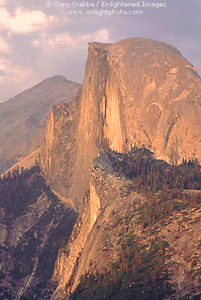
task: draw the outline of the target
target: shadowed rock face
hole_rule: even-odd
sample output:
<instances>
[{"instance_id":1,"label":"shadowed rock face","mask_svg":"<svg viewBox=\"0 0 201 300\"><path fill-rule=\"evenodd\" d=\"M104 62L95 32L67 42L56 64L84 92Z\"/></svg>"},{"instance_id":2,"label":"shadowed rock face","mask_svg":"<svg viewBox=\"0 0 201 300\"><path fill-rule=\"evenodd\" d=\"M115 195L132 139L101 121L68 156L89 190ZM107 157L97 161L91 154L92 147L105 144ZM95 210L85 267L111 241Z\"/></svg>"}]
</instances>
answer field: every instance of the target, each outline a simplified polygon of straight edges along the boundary
<instances>
[{"instance_id":1,"label":"shadowed rock face","mask_svg":"<svg viewBox=\"0 0 201 300\"><path fill-rule=\"evenodd\" d=\"M34 151L37 147L42 142L46 125L46 121L51 105L61 102L61 101L70 102L77 92L80 87L79 84L69 81L62 76L55 76L45 80L32 88L20 94L6 102L0 105L0 129L1 127L0 136L0 174L19 160Z\"/></svg>"},{"instance_id":2,"label":"shadowed rock face","mask_svg":"<svg viewBox=\"0 0 201 300\"><path fill-rule=\"evenodd\" d=\"M62 247L68 242L75 222L77 217L74 211L67 205L58 199L51 191L41 176L37 166L31 169L24 171L20 174L15 171L13 177L4 178L1 182L0 215L0 260L1 264L0 277L0 299L49 299L55 288L50 281L54 265L57 255L58 249ZM2 190L5 190L4 197L2 197ZM15 190L11 197L8 195L12 193L13 189ZM9 200L11 203L10 207L8 207ZM7 188L5 188L7 181Z\"/></svg>"}]
</instances>

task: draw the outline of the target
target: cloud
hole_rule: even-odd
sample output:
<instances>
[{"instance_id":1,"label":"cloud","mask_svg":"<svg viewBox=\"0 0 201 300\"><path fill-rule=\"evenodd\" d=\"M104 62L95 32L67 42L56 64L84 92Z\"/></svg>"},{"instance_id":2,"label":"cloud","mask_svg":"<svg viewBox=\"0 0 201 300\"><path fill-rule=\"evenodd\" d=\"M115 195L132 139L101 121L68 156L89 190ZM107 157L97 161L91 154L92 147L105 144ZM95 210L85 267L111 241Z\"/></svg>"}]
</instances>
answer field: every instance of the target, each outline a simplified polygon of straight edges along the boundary
<instances>
[{"instance_id":1,"label":"cloud","mask_svg":"<svg viewBox=\"0 0 201 300\"><path fill-rule=\"evenodd\" d=\"M30 70L26 70L23 68L19 66L14 66L8 59L1 57L0 60L0 66L1 76L0 74L1 81L8 79L6 78L8 75L9 79L15 79L16 83L17 82L21 80L24 80L26 77L30 72ZM15 75L18 74L18 76Z\"/></svg>"},{"instance_id":2,"label":"cloud","mask_svg":"<svg viewBox=\"0 0 201 300\"><path fill-rule=\"evenodd\" d=\"M111 35L109 30L105 28L103 28L98 30L93 33L86 33L77 35L73 35L69 33L57 33L53 36L49 38L45 41L43 40L44 45L45 49L51 49L49 48L56 50L56 47L59 51L62 50L59 46L69 47L72 49L76 49L85 48L87 47L87 43L94 41L103 42L111 42ZM33 43L36 47L40 45L40 41L34 40L33 39Z\"/></svg>"},{"instance_id":3,"label":"cloud","mask_svg":"<svg viewBox=\"0 0 201 300\"><path fill-rule=\"evenodd\" d=\"M61 34L56 34L56 35L52 37L47 39L48 46L51 48L56 48L56 47L64 45L64 46L67 45L71 47L76 48L78 46L79 42L80 41L71 35L67 33L63 33Z\"/></svg>"},{"instance_id":4,"label":"cloud","mask_svg":"<svg viewBox=\"0 0 201 300\"><path fill-rule=\"evenodd\" d=\"M10 52L10 47L9 46L1 36L0 39L0 53L5 52Z\"/></svg>"},{"instance_id":5,"label":"cloud","mask_svg":"<svg viewBox=\"0 0 201 300\"><path fill-rule=\"evenodd\" d=\"M106 29L102 29L98 31L94 34L94 39L97 41L107 43L111 41L110 34L110 32Z\"/></svg>"},{"instance_id":6,"label":"cloud","mask_svg":"<svg viewBox=\"0 0 201 300\"><path fill-rule=\"evenodd\" d=\"M0 6L3 6L7 4L7 0L0 0Z\"/></svg>"},{"instance_id":7,"label":"cloud","mask_svg":"<svg viewBox=\"0 0 201 300\"><path fill-rule=\"evenodd\" d=\"M6 29L12 32L17 33L21 33L23 34L35 32L42 30L43 30L49 26L56 23L57 22L57 18L55 16L47 15L43 12L40 10L35 10L31 11L25 10L19 7L15 11L13 15L5 8L0 8L0 25L1 25Z\"/></svg>"},{"instance_id":8,"label":"cloud","mask_svg":"<svg viewBox=\"0 0 201 300\"><path fill-rule=\"evenodd\" d=\"M2 57L0 59L0 69L1 71L5 71L6 70L9 63L10 62L6 59Z\"/></svg>"},{"instance_id":9,"label":"cloud","mask_svg":"<svg viewBox=\"0 0 201 300\"><path fill-rule=\"evenodd\" d=\"M27 88L32 86L33 84L37 82L36 73L35 75L35 70L34 70L30 68L24 68L23 66L15 65L9 60L5 58L1 57L0 58L0 84L1 90L0 97L0 101L9 99L9 98L14 96L25 89L24 87L24 83L26 82L26 86Z\"/></svg>"}]
</instances>

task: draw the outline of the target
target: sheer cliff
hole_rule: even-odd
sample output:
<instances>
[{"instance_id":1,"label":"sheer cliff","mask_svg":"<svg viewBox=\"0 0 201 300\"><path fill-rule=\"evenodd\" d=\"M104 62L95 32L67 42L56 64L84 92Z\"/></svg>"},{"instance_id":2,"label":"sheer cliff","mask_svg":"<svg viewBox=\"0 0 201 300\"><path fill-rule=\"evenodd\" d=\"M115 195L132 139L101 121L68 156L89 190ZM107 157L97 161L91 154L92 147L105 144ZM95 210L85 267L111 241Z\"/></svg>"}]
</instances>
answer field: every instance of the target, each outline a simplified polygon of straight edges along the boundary
<instances>
[{"instance_id":1,"label":"sheer cliff","mask_svg":"<svg viewBox=\"0 0 201 300\"><path fill-rule=\"evenodd\" d=\"M80 98L80 113L75 122L77 127L73 129L74 136L73 141L74 149L73 160L68 160L68 164L73 164L70 173L70 184L67 193L69 198L73 199L74 206L77 210L89 184L90 170L93 160L98 154L99 150L109 147L120 152L128 150L133 146L143 146L153 151L157 157L172 163L180 163L183 158L196 158L201 159L201 142L200 137L201 125L200 121L201 107L201 80L194 68L187 60L183 58L179 51L173 47L164 43L141 38L132 38L112 44L90 43L84 81ZM53 155L49 160L48 155L55 143L49 142L54 131L50 114L45 145L44 160L54 161L58 161L57 157ZM72 147L69 137L64 149ZM59 135L63 138L68 135L67 130ZM61 171L59 166L58 169L54 169L54 176ZM44 170L52 182L49 172L45 166ZM61 175L69 177L67 170Z\"/></svg>"},{"instance_id":2,"label":"sheer cliff","mask_svg":"<svg viewBox=\"0 0 201 300\"><path fill-rule=\"evenodd\" d=\"M72 178L75 166L76 154L76 138L77 130L79 122L80 108L80 97L79 93L70 104L65 103L61 103L52 107L49 116L48 115L46 130L43 148L40 155L40 162L45 178L50 182L53 189L65 202L70 202L73 207L77 209L74 201L70 198L70 194L72 183Z\"/></svg>"},{"instance_id":3,"label":"sheer cliff","mask_svg":"<svg viewBox=\"0 0 201 300\"><path fill-rule=\"evenodd\" d=\"M114 44L90 43L84 81L81 93L70 105L62 104L53 107L48 119L45 138L41 156L41 164L45 178L47 178L53 189L63 200L70 203L79 213L79 217L68 245L59 251L52 279L59 284L51 299L65 299L77 286L81 276L86 272L100 272L100 276L92 280L92 286L106 276L115 285L119 279L110 274L131 272L135 278L137 270L139 270L139 286L134 285L133 293L140 288L140 282L149 282L149 291L156 288L155 277L164 279L161 284L169 290L162 288L164 300L170 290L168 284L172 282L178 296L187 294L188 290L197 292L199 288L199 274L200 262L197 258L200 252L199 240L200 195L183 193L184 182L173 188L167 181L161 189L164 193L162 199L153 197L160 189L154 192L148 187L150 199L139 195L147 174L144 166L134 179L126 175L128 170L122 171L122 166L117 172L107 154L99 151L111 149L120 153L126 153L135 147L146 148L154 152L155 157L167 162L156 162L171 176L171 165L181 164L182 159L201 159L200 121L201 105L201 80L194 68L174 47L161 42L139 38L122 40ZM82 284L74 299L93 299L81 293L81 289L88 290L87 277L82 277ZM147 261L151 256L154 260L148 268L147 277L142 279L143 273L138 253L143 261ZM124 253L129 251L130 243L138 248L133 255L136 264ZM185 247L190 240L191 232L195 241L186 252ZM106 291L99 299L109 292L102 281L98 289ZM185 221L185 213L188 217L188 234L183 229ZM115 160L118 167L125 158L123 154ZM133 277L127 283L128 290L135 281ZM151 179L156 170L149 174L149 181L157 185ZM156 261L160 259L161 263L159 269L155 268ZM196 182L189 189L200 189ZM179 220L179 224L170 225L173 219ZM120 291L124 284L125 278L121 277ZM155 215L154 207L159 206L163 205ZM166 259L172 246L171 260ZM168 278L164 277L163 269L169 272ZM125 239L126 247L122 243L121 234ZM174 183L186 176L182 173L181 178L177 181L172 177ZM162 245L170 245L168 249L164 250ZM180 269L183 277L176 276ZM181 188L180 195L173 192ZM128 187L136 184L134 191ZM142 163L146 161L146 150ZM168 189L173 190L172 194L167 193ZM186 200L190 202L191 208L186 204ZM135 264L135 270L128 269ZM106 260L111 266L105 267ZM131 228L127 222L128 218L131 222ZM180 259L181 253L186 258ZM165 199L173 200L166 203ZM145 218L141 216L143 210ZM184 189L188 190L188 184ZM152 221L146 222L146 218ZM109 299L113 299L110 294Z\"/></svg>"},{"instance_id":4,"label":"sheer cliff","mask_svg":"<svg viewBox=\"0 0 201 300\"><path fill-rule=\"evenodd\" d=\"M1 129L0 136L0 174L11 166L37 149L38 145L42 143L44 135L47 117L51 106L62 101L70 102L80 88L80 85L72 81L68 81L65 77L57 75L47 79L41 82L35 86L21 93L20 94L4 103L0 103L0 125Z\"/></svg>"},{"instance_id":5,"label":"sheer cliff","mask_svg":"<svg viewBox=\"0 0 201 300\"><path fill-rule=\"evenodd\" d=\"M112 149L121 152L133 146L145 146L154 152L157 157L172 163L181 162L182 158L192 158L196 156L201 159L201 142L200 138L201 126L200 120L201 106L201 80L192 65L182 57L178 50L167 44L150 40L137 38L124 40L111 45L94 43L89 44L89 52L82 91L80 120L78 129L77 148L77 159L73 182L73 196L78 198L83 196L82 192L88 183L89 177L88 170L91 166L92 159L96 156L100 148L108 146ZM83 169L83 173L79 173L81 164ZM75 188L79 181L79 191Z\"/></svg>"}]
</instances>

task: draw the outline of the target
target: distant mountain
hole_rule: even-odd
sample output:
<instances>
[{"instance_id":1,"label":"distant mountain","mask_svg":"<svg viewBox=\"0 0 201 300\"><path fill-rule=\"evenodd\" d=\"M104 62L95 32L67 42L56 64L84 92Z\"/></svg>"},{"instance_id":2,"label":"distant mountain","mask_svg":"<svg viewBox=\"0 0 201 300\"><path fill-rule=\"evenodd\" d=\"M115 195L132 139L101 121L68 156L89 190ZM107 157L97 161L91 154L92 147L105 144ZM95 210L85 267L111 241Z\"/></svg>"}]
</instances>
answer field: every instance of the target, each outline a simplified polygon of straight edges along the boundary
<instances>
[{"instance_id":1,"label":"distant mountain","mask_svg":"<svg viewBox=\"0 0 201 300\"><path fill-rule=\"evenodd\" d=\"M80 88L80 84L67 80L65 77L57 75L45 80L4 103L0 104L0 126L1 130L0 135L0 173L6 170L15 163L36 149L43 139L45 126L46 126L46 119L51 106L60 102L64 102L69 103Z\"/></svg>"}]
</instances>

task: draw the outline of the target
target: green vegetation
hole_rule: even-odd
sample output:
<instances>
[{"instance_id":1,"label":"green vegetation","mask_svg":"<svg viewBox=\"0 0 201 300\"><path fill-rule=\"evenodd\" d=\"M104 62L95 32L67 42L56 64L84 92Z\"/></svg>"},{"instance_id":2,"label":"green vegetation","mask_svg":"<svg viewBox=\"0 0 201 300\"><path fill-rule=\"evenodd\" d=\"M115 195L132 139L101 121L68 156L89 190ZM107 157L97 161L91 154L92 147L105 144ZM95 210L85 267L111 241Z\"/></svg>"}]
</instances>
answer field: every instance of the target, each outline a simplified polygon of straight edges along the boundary
<instances>
[{"instance_id":1,"label":"green vegetation","mask_svg":"<svg viewBox=\"0 0 201 300\"><path fill-rule=\"evenodd\" d=\"M146 300L163 299L167 296L172 294L173 291L168 281L168 274L165 268L164 257L164 249L166 245L166 242L153 240L149 248L142 247L136 237L127 233L121 240L121 244L117 254L118 258L108 263L102 272L91 273L87 273L81 277L80 283L70 297L70 300L82 300L80 299L90 300L94 299L99 300L105 299L116 300L132 300L139 299Z\"/></svg>"},{"instance_id":2,"label":"green vegetation","mask_svg":"<svg viewBox=\"0 0 201 300\"><path fill-rule=\"evenodd\" d=\"M162 191L170 189L176 189L180 190L187 189L201 190L201 167L199 164L197 159L193 160L183 160L182 164L175 166L176 165L171 165L161 160L154 159L152 152L145 148L133 148L132 150L124 154L120 154L116 152L112 151L107 151L108 156L112 162L114 170L122 174L131 179L133 183L133 187L139 192L150 192L155 193L162 190Z\"/></svg>"},{"instance_id":3,"label":"green vegetation","mask_svg":"<svg viewBox=\"0 0 201 300\"><path fill-rule=\"evenodd\" d=\"M167 242L159 239L155 233L153 228L153 224L160 221L164 222L174 211L179 211L188 208L199 208L201 203L201 167L197 160L183 160L182 164L178 165L170 165L164 161L155 159L152 152L144 148L140 149L135 148L124 154L109 150L106 153L112 164L113 168L118 176L125 177L130 180L130 184L122 185L119 190L121 197L127 197L128 193L135 192L143 194L147 200L140 203L135 207L130 207L129 211L124 215L115 215L115 211L109 226L105 227L102 247L102 251L111 251L115 258L107 264L102 271L96 271L92 273L87 273L81 277L79 285L71 295L69 300L101 300L105 299L116 300L133 300L137 299L144 300L164 299L173 296L174 292L168 277L168 272L165 265L165 259L171 255L171 250ZM135 218L142 229L142 234L141 239L134 235L133 227L135 222ZM119 238L116 243L116 245L111 242L111 237L118 233L117 226L121 227ZM197 242L196 247L200 248L200 242Z\"/></svg>"},{"instance_id":4,"label":"green vegetation","mask_svg":"<svg viewBox=\"0 0 201 300\"><path fill-rule=\"evenodd\" d=\"M140 214L139 221L144 223L144 228L153 223L167 217L169 215L174 211L178 211L187 207L200 207L201 203L201 167L196 159L194 160L183 160L182 164L177 166L168 164L161 160L154 159L152 152L145 148L139 149L135 148L125 154L120 154L110 150L107 153L113 165L115 171L120 175L122 174L132 180L131 184L128 187L128 192L135 191L146 195L147 199L140 209Z\"/></svg>"}]
</instances>

